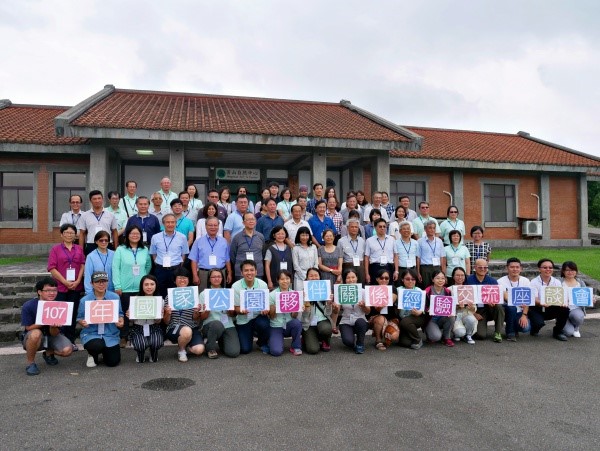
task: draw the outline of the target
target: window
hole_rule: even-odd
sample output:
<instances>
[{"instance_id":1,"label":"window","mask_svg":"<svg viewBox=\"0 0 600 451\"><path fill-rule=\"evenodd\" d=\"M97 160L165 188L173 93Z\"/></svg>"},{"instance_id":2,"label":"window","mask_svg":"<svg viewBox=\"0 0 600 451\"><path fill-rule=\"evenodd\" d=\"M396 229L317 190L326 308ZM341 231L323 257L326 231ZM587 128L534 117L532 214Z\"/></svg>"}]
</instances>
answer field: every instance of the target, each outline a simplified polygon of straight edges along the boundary
<instances>
[{"instance_id":1,"label":"window","mask_svg":"<svg viewBox=\"0 0 600 451\"><path fill-rule=\"evenodd\" d=\"M69 199L71 195L76 194L81 195L85 203L86 197L86 177L85 173L54 173L54 178L53 221L60 221L62 213L70 211ZM84 210L84 205L81 205L82 210Z\"/></svg>"},{"instance_id":2,"label":"window","mask_svg":"<svg viewBox=\"0 0 600 451\"><path fill-rule=\"evenodd\" d=\"M5 172L0 174L0 189L1 193L0 202L1 206L0 211L0 221L31 221L33 217L33 173L13 173Z\"/></svg>"},{"instance_id":3,"label":"window","mask_svg":"<svg viewBox=\"0 0 600 451\"><path fill-rule=\"evenodd\" d=\"M484 222L516 222L516 208L515 185L511 184L484 184Z\"/></svg>"},{"instance_id":4,"label":"window","mask_svg":"<svg viewBox=\"0 0 600 451\"><path fill-rule=\"evenodd\" d=\"M418 203L426 200L425 189L425 181L392 181L390 184L390 203L396 206L399 204L399 196L408 196L410 200L411 209L415 210Z\"/></svg>"}]
</instances>

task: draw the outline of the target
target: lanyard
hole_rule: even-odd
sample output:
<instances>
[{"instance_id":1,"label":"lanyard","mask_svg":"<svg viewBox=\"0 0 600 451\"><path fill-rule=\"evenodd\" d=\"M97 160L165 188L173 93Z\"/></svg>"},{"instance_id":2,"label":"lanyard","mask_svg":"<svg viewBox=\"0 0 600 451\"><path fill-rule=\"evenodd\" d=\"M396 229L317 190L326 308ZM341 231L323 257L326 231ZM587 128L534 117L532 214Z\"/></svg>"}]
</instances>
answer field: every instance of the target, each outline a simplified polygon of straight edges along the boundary
<instances>
[{"instance_id":1,"label":"lanyard","mask_svg":"<svg viewBox=\"0 0 600 451\"><path fill-rule=\"evenodd\" d=\"M168 204L168 200L170 196L167 196L164 193L160 195L164 198L166 204ZM170 191L169 194L170 195Z\"/></svg>"},{"instance_id":2,"label":"lanyard","mask_svg":"<svg viewBox=\"0 0 600 451\"><path fill-rule=\"evenodd\" d=\"M132 212L137 211L136 206L136 201L134 197L134 199L133 206L128 196L125 196L124 200L127 202Z\"/></svg>"},{"instance_id":3,"label":"lanyard","mask_svg":"<svg viewBox=\"0 0 600 451\"><path fill-rule=\"evenodd\" d=\"M275 243L274 246L277 250L280 256L280 260L284 262L285 262L285 246L284 244L284 249L282 250L279 249L279 245Z\"/></svg>"},{"instance_id":4,"label":"lanyard","mask_svg":"<svg viewBox=\"0 0 600 451\"><path fill-rule=\"evenodd\" d=\"M409 242L408 250L406 247L403 240L401 240L401 243L406 252L407 256L410 256L410 252L412 245L412 241Z\"/></svg>"},{"instance_id":5,"label":"lanyard","mask_svg":"<svg viewBox=\"0 0 600 451\"><path fill-rule=\"evenodd\" d=\"M387 240L387 235L384 240L383 245L381 243L378 237L376 239L378 243L382 250L383 252L385 249L386 242Z\"/></svg>"},{"instance_id":6,"label":"lanyard","mask_svg":"<svg viewBox=\"0 0 600 451\"><path fill-rule=\"evenodd\" d=\"M432 254L433 258L435 256L435 252L437 244L437 242L434 237L434 246L432 247L429 240L426 239L426 241L431 250L433 255Z\"/></svg>"},{"instance_id":7,"label":"lanyard","mask_svg":"<svg viewBox=\"0 0 600 451\"><path fill-rule=\"evenodd\" d=\"M218 240L216 237L213 245L208 235L206 235L206 238L208 243L211 248L211 255L214 255L214 248L216 245Z\"/></svg>"},{"instance_id":8,"label":"lanyard","mask_svg":"<svg viewBox=\"0 0 600 451\"><path fill-rule=\"evenodd\" d=\"M447 222L451 225L454 230L456 230L458 223L458 219L454 224L448 219L447 218Z\"/></svg>"},{"instance_id":9,"label":"lanyard","mask_svg":"<svg viewBox=\"0 0 600 451\"><path fill-rule=\"evenodd\" d=\"M461 245L458 246L458 248L454 248L453 244L452 246L451 244L450 246L454 253L454 255L456 255L458 251L461 247Z\"/></svg>"},{"instance_id":10,"label":"lanyard","mask_svg":"<svg viewBox=\"0 0 600 451\"><path fill-rule=\"evenodd\" d=\"M137 266L137 253L139 249L137 247L134 253L134 251L131 247L130 249L134 257L134 261Z\"/></svg>"},{"instance_id":11,"label":"lanyard","mask_svg":"<svg viewBox=\"0 0 600 451\"><path fill-rule=\"evenodd\" d=\"M108 258L108 252L105 259L104 260L103 262L102 257L98 250L96 248L96 253L97 253L100 260L103 265L103 268L106 273L106 266Z\"/></svg>"},{"instance_id":12,"label":"lanyard","mask_svg":"<svg viewBox=\"0 0 600 451\"><path fill-rule=\"evenodd\" d=\"M103 212L99 215L100 216L96 215L96 213L92 211L93 214L97 220L97 221L99 224L101 220L104 213L104 211L101 211Z\"/></svg>"},{"instance_id":13,"label":"lanyard","mask_svg":"<svg viewBox=\"0 0 600 451\"><path fill-rule=\"evenodd\" d=\"M358 255L358 251L359 243L357 239L356 241L356 247L354 247L353 242L351 239L349 241L354 253L354 255ZM384 244L385 246L385 241Z\"/></svg>"},{"instance_id":14,"label":"lanyard","mask_svg":"<svg viewBox=\"0 0 600 451\"><path fill-rule=\"evenodd\" d=\"M76 226L81 216L81 213L75 214L71 213L72 219L72 224L74 224ZM75 216L77 216L77 220L75 220Z\"/></svg>"},{"instance_id":15,"label":"lanyard","mask_svg":"<svg viewBox=\"0 0 600 451\"><path fill-rule=\"evenodd\" d=\"M70 256L66 248L62 242L61 244L61 248L62 246L63 251L65 254L69 263L69 268L72 268L73 257L70 257Z\"/></svg>"},{"instance_id":16,"label":"lanyard","mask_svg":"<svg viewBox=\"0 0 600 451\"><path fill-rule=\"evenodd\" d=\"M252 245L253 239L255 235L252 235L252 236L249 242L246 234L244 232L244 238L248 247L248 250L251 251L251 247Z\"/></svg>"},{"instance_id":17,"label":"lanyard","mask_svg":"<svg viewBox=\"0 0 600 451\"><path fill-rule=\"evenodd\" d=\"M176 234L174 233L170 240L169 245L167 245L165 235L166 237L166 233L164 231L163 233L163 239L165 246L166 249L165 252L166 253L168 254L169 247L174 239Z\"/></svg>"}]
</instances>

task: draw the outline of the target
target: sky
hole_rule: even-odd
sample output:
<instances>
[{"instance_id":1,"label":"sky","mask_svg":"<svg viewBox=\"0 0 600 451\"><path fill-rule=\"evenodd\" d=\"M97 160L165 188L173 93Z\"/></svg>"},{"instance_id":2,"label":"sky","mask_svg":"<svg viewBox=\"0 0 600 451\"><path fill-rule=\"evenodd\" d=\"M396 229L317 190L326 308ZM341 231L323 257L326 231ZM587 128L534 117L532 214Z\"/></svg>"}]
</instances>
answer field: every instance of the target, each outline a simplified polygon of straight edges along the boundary
<instances>
[{"instance_id":1,"label":"sky","mask_svg":"<svg viewBox=\"0 0 600 451\"><path fill-rule=\"evenodd\" d=\"M343 99L400 125L515 133L525 131L536 137L600 157L600 88L600 3L596 0L505 0L357 1L353 0L291 1L244 0L186 1L83 0L63 1L3 0L0 6L0 97L19 104L74 105L111 84L118 88L201 93L337 102Z\"/></svg>"}]
</instances>

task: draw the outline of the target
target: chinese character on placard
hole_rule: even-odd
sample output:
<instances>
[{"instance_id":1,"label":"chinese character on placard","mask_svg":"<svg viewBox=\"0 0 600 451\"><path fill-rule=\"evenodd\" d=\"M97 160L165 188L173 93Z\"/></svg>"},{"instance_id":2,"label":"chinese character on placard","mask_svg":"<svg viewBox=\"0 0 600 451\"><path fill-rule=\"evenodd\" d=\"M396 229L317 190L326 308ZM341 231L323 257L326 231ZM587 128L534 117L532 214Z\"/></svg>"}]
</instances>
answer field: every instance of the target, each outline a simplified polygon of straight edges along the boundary
<instances>
[{"instance_id":1,"label":"chinese character on placard","mask_svg":"<svg viewBox=\"0 0 600 451\"><path fill-rule=\"evenodd\" d=\"M534 304L534 300L533 289L529 287L511 287L508 294L508 304L514 306L529 306Z\"/></svg>"},{"instance_id":2,"label":"chinese character on placard","mask_svg":"<svg viewBox=\"0 0 600 451\"><path fill-rule=\"evenodd\" d=\"M468 285L462 285L458 286L453 286L452 289L453 293L455 296L457 303L469 304L469 303L473 304L476 303L476 287Z\"/></svg>"},{"instance_id":3,"label":"chinese character on placard","mask_svg":"<svg viewBox=\"0 0 600 451\"><path fill-rule=\"evenodd\" d=\"M208 289L204 291L204 295L205 309L212 311L219 311L232 310L234 309L233 300L233 290L229 289Z\"/></svg>"},{"instance_id":4,"label":"chinese character on placard","mask_svg":"<svg viewBox=\"0 0 600 451\"><path fill-rule=\"evenodd\" d=\"M383 285L378 285L374 286L366 286L365 289L366 305L370 306L379 307L385 307L393 303L391 286Z\"/></svg>"},{"instance_id":5,"label":"chinese character on placard","mask_svg":"<svg viewBox=\"0 0 600 451\"><path fill-rule=\"evenodd\" d=\"M36 324L41 325L48 325L52 326L57 325L71 325L72 320L73 302L51 301L38 301L36 316Z\"/></svg>"},{"instance_id":6,"label":"chinese character on placard","mask_svg":"<svg viewBox=\"0 0 600 451\"><path fill-rule=\"evenodd\" d=\"M268 296L268 290L245 290L241 292L242 299L242 303L241 307L243 310L254 311L263 311L269 309Z\"/></svg>"},{"instance_id":7,"label":"chinese character on placard","mask_svg":"<svg viewBox=\"0 0 600 451\"><path fill-rule=\"evenodd\" d=\"M329 280L309 280L304 282L305 300L308 302L313 302L329 300L330 298L330 284Z\"/></svg>"},{"instance_id":8,"label":"chinese character on placard","mask_svg":"<svg viewBox=\"0 0 600 451\"><path fill-rule=\"evenodd\" d=\"M593 289L588 287L572 287L571 290L571 304L580 307L593 307Z\"/></svg>"},{"instance_id":9,"label":"chinese character on placard","mask_svg":"<svg viewBox=\"0 0 600 451\"><path fill-rule=\"evenodd\" d=\"M401 309L406 310L410 310L415 309L419 311L424 311L425 292L418 290L414 290L406 289L404 290L400 290L401 300L400 299Z\"/></svg>"},{"instance_id":10,"label":"chinese character on placard","mask_svg":"<svg viewBox=\"0 0 600 451\"><path fill-rule=\"evenodd\" d=\"M198 294L197 287L192 286L190 287L184 287L170 288L168 289L169 303L174 310L180 310L191 309L198 305Z\"/></svg>"},{"instance_id":11,"label":"chinese character on placard","mask_svg":"<svg viewBox=\"0 0 600 451\"><path fill-rule=\"evenodd\" d=\"M145 297L139 296L130 298L130 306L129 310L130 314L130 319L139 319L141 320L158 319L162 317L162 298L158 296L153 296Z\"/></svg>"},{"instance_id":12,"label":"chinese character on placard","mask_svg":"<svg viewBox=\"0 0 600 451\"><path fill-rule=\"evenodd\" d=\"M106 300L95 300L93 301L86 302L85 309L85 321L91 324L116 323L118 320L118 301Z\"/></svg>"},{"instance_id":13,"label":"chinese character on placard","mask_svg":"<svg viewBox=\"0 0 600 451\"><path fill-rule=\"evenodd\" d=\"M480 302L484 304L494 305L503 303L500 293L500 287L497 285L481 285L477 287L479 288L479 292Z\"/></svg>"},{"instance_id":14,"label":"chinese character on placard","mask_svg":"<svg viewBox=\"0 0 600 451\"><path fill-rule=\"evenodd\" d=\"M281 292L277 293L276 298L276 313L292 313L301 311L302 303L301 296L301 292L297 291L288 291L286 292Z\"/></svg>"},{"instance_id":15,"label":"chinese character on placard","mask_svg":"<svg viewBox=\"0 0 600 451\"><path fill-rule=\"evenodd\" d=\"M435 316L453 316L455 313L455 307L454 300L452 296L445 296L435 295L430 297L430 315Z\"/></svg>"},{"instance_id":16,"label":"chinese character on placard","mask_svg":"<svg viewBox=\"0 0 600 451\"><path fill-rule=\"evenodd\" d=\"M356 304L359 302L361 295L361 288L360 284L335 284L334 287L334 292L335 294L334 301L342 305L351 305Z\"/></svg>"},{"instance_id":17,"label":"chinese character on placard","mask_svg":"<svg viewBox=\"0 0 600 451\"><path fill-rule=\"evenodd\" d=\"M551 306L562 306L566 305L567 301L564 288L562 286L558 287L554 286L547 286L542 288L540 301L542 305Z\"/></svg>"}]
</instances>

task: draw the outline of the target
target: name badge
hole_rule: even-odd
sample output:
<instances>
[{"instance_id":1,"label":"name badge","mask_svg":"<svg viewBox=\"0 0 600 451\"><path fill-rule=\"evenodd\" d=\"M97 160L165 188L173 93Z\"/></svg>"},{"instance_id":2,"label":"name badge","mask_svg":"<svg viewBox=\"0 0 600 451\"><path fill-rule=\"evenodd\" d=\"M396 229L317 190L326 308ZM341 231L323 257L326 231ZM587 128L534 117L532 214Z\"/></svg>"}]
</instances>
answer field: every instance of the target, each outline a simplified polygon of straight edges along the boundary
<instances>
[{"instance_id":1,"label":"name badge","mask_svg":"<svg viewBox=\"0 0 600 451\"><path fill-rule=\"evenodd\" d=\"M432 265L435 266L439 266L440 264L440 258L438 257L433 257L432 260Z\"/></svg>"},{"instance_id":2,"label":"name badge","mask_svg":"<svg viewBox=\"0 0 600 451\"><path fill-rule=\"evenodd\" d=\"M412 268L416 266L416 261L415 257L408 257L407 260L407 266L408 268Z\"/></svg>"},{"instance_id":3,"label":"name badge","mask_svg":"<svg viewBox=\"0 0 600 451\"><path fill-rule=\"evenodd\" d=\"M458 257L452 257L452 265L455 266L459 265L460 263L460 258Z\"/></svg>"},{"instance_id":4,"label":"name badge","mask_svg":"<svg viewBox=\"0 0 600 451\"><path fill-rule=\"evenodd\" d=\"M140 266L138 265L134 265L133 264L132 269L133 276L139 276L140 274Z\"/></svg>"},{"instance_id":5,"label":"name badge","mask_svg":"<svg viewBox=\"0 0 600 451\"><path fill-rule=\"evenodd\" d=\"M380 263L381 265L385 265L388 264L388 259L386 255L382 255L380 258Z\"/></svg>"},{"instance_id":6,"label":"name badge","mask_svg":"<svg viewBox=\"0 0 600 451\"><path fill-rule=\"evenodd\" d=\"M104 335L105 331L105 324L103 323L101 323L96 326L98 326L98 330L97 331L99 335Z\"/></svg>"},{"instance_id":7,"label":"name badge","mask_svg":"<svg viewBox=\"0 0 600 451\"><path fill-rule=\"evenodd\" d=\"M66 280L70 282L76 280L75 269L73 268L68 268L66 272Z\"/></svg>"},{"instance_id":8,"label":"name badge","mask_svg":"<svg viewBox=\"0 0 600 451\"><path fill-rule=\"evenodd\" d=\"M356 255L354 256L353 257L353 265L354 267L358 267L360 266L360 262L359 257L360 256Z\"/></svg>"},{"instance_id":9,"label":"name badge","mask_svg":"<svg viewBox=\"0 0 600 451\"><path fill-rule=\"evenodd\" d=\"M169 256L164 256L162 266L165 267L171 267L171 257Z\"/></svg>"},{"instance_id":10,"label":"name badge","mask_svg":"<svg viewBox=\"0 0 600 451\"><path fill-rule=\"evenodd\" d=\"M102 226L98 225L96 225L95 228L94 237L98 232L103 231L103 230Z\"/></svg>"},{"instance_id":11,"label":"name badge","mask_svg":"<svg viewBox=\"0 0 600 451\"><path fill-rule=\"evenodd\" d=\"M143 238L142 238L144 242L145 242L149 241L147 239L147 232L144 231L142 235L143 235Z\"/></svg>"},{"instance_id":12,"label":"name badge","mask_svg":"<svg viewBox=\"0 0 600 451\"><path fill-rule=\"evenodd\" d=\"M209 255L209 266L216 266L217 264L217 259L216 255Z\"/></svg>"},{"instance_id":13,"label":"name badge","mask_svg":"<svg viewBox=\"0 0 600 451\"><path fill-rule=\"evenodd\" d=\"M246 259L249 260L254 260L254 256L253 252L246 252Z\"/></svg>"},{"instance_id":14,"label":"name badge","mask_svg":"<svg viewBox=\"0 0 600 451\"><path fill-rule=\"evenodd\" d=\"M150 335L150 325L148 324L143 324L143 336L145 337L149 337Z\"/></svg>"},{"instance_id":15,"label":"name badge","mask_svg":"<svg viewBox=\"0 0 600 451\"><path fill-rule=\"evenodd\" d=\"M280 270L286 270L288 269L287 262L280 262Z\"/></svg>"}]
</instances>

